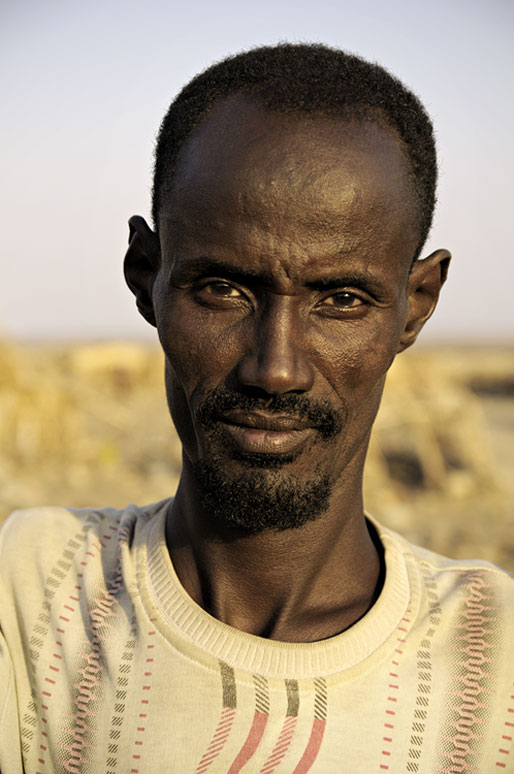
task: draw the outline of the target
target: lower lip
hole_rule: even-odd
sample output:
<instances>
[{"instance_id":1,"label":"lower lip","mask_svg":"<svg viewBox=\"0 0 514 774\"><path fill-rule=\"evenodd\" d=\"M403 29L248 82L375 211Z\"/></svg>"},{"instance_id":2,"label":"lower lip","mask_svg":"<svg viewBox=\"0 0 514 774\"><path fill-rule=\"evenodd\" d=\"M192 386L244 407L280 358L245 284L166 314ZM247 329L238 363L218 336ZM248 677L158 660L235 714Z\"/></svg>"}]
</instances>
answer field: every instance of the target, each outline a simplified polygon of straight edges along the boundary
<instances>
[{"instance_id":1,"label":"lower lip","mask_svg":"<svg viewBox=\"0 0 514 774\"><path fill-rule=\"evenodd\" d=\"M298 430L275 431L266 429L255 428L227 423L223 423L224 429L241 449L249 453L282 454L290 453L299 449L314 432L314 428L309 428Z\"/></svg>"}]
</instances>

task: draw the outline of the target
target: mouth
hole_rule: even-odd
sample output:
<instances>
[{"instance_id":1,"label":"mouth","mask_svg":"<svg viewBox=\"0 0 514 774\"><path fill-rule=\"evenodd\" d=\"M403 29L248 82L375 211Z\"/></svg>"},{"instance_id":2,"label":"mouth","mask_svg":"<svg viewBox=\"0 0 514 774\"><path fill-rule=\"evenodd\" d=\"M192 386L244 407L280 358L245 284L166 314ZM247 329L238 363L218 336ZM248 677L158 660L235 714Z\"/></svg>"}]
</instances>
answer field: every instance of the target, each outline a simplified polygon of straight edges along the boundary
<instances>
[{"instance_id":1,"label":"mouth","mask_svg":"<svg viewBox=\"0 0 514 774\"><path fill-rule=\"evenodd\" d=\"M315 426L302 419L289 416L270 414L263 412L251 412L233 411L225 414L219 419L224 430L239 449L247 453L272 454L278 455L290 454L299 450L312 436L316 431Z\"/></svg>"}]
</instances>

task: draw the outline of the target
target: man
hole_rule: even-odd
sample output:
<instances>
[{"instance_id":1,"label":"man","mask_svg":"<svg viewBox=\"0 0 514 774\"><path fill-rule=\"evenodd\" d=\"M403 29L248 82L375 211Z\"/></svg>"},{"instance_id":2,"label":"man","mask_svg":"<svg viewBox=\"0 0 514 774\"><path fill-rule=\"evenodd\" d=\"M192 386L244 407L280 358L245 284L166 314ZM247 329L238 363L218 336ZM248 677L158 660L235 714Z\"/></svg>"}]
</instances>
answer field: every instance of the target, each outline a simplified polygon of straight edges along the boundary
<instances>
[{"instance_id":1,"label":"man","mask_svg":"<svg viewBox=\"0 0 514 774\"><path fill-rule=\"evenodd\" d=\"M52 508L20 513L10 519L2 534L1 771L12 772L283 772L514 772L513 578L489 563L448 560L412 546L363 514L362 475L367 446L388 369L397 353L410 346L434 309L451 255L444 249L419 258L430 224L435 195L435 150L430 122L418 100L382 68L324 46L284 45L250 51L215 65L185 87L163 120L156 148L153 231L141 217L132 218L124 272L142 315L156 328L165 354L167 401L183 445L183 470L176 498L145 507L77 511Z\"/></svg>"}]
</instances>

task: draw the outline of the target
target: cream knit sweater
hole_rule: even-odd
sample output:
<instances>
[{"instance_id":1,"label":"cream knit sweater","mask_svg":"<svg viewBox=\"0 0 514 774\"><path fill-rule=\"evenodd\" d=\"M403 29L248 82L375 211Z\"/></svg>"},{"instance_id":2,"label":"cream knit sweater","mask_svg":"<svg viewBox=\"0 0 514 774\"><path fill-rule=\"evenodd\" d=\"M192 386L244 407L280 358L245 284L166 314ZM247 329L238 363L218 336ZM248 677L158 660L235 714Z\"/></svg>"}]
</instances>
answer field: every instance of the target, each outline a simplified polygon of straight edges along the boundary
<instances>
[{"instance_id":1,"label":"cream knit sweater","mask_svg":"<svg viewBox=\"0 0 514 774\"><path fill-rule=\"evenodd\" d=\"M386 576L381 596L367 615L346 632L322 642L297 644L270 641L238 631L214 619L193 602L178 583L163 540L167 501L142 508L83 510L46 508L14 513L0 532L0 769L2 774L66 772L141 774L169 773L330 774L495 772L514 770L514 579L507 573L485 562L452 561L412 546L400 537L376 524L385 550Z\"/></svg>"}]
</instances>

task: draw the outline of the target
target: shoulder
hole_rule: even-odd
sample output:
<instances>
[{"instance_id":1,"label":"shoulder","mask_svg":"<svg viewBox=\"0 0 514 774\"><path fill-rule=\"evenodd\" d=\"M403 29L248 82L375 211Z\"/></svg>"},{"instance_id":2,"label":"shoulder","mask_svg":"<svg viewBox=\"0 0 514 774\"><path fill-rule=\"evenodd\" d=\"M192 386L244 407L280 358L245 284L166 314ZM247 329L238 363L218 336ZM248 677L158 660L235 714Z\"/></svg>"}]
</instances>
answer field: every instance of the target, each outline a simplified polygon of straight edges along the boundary
<instances>
[{"instance_id":1,"label":"shoulder","mask_svg":"<svg viewBox=\"0 0 514 774\"><path fill-rule=\"evenodd\" d=\"M412 543L398 533L382 525L374 519L370 519L377 531L382 543L391 544L404 555L412 557L416 562L422 564L435 573L446 573L467 574L475 572L481 572L502 578L505 582L514 584L514 573L504 569L493 563L486 560L476 559L455 559L432 551Z\"/></svg>"},{"instance_id":2,"label":"shoulder","mask_svg":"<svg viewBox=\"0 0 514 774\"><path fill-rule=\"evenodd\" d=\"M72 532L86 524L95 520L95 514L113 515L119 512L114 509L75 509L53 506L47 506L17 510L11 513L0 528L0 540L2 545L11 544L20 540L29 544L33 541L36 535L38 540L54 540L64 533Z\"/></svg>"},{"instance_id":3,"label":"shoulder","mask_svg":"<svg viewBox=\"0 0 514 774\"><path fill-rule=\"evenodd\" d=\"M114 509L69 509L61 507L38 507L13 512L0 528L0 566L10 562L16 557L26 556L30 553L44 555L63 546L67 541L75 537L80 539L89 531L98 532L98 526L107 521L114 523L121 512Z\"/></svg>"},{"instance_id":4,"label":"shoulder","mask_svg":"<svg viewBox=\"0 0 514 774\"><path fill-rule=\"evenodd\" d=\"M414 560L425 568L428 573L433 575L462 577L467 578L471 576L481 576L489 579L491 583L503 584L514 592L514 574L491 562L477 558L465 559L454 559L434 552L419 546L404 541Z\"/></svg>"},{"instance_id":5,"label":"shoulder","mask_svg":"<svg viewBox=\"0 0 514 774\"><path fill-rule=\"evenodd\" d=\"M514 622L514 574L488 561L479 559L454 559L436 553L411 543L401 536L389 529L376 525L382 541L386 544L392 542L418 574L425 589L437 595L443 608L455 605L462 610L478 606L500 615L504 614Z\"/></svg>"},{"instance_id":6,"label":"shoulder","mask_svg":"<svg viewBox=\"0 0 514 774\"><path fill-rule=\"evenodd\" d=\"M147 522L164 503L157 503L141 508L132 504L122 509L108 508L88 508L78 509L59 507L41 507L15 511L9 516L0 529L0 571L3 583L11 584L25 574L44 576L56 562L71 559L80 560L82 554L95 553L103 555L103 561L113 559L120 542L130 543L131 537L137 527Z\"/></svg>"}]
</instances>

